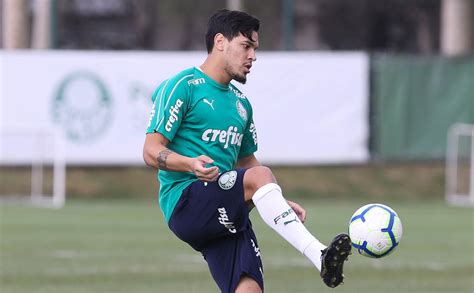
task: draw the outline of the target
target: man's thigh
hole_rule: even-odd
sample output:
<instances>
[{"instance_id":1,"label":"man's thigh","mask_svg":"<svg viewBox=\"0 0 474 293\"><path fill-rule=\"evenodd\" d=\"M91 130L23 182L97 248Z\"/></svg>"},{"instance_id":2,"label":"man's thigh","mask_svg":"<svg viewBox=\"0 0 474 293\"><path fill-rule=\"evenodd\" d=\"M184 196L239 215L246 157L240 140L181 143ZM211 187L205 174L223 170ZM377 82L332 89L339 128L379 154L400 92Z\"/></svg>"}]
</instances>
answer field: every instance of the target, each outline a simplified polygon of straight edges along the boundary
<instances>
[{"instance_id":1,"label":"man's thigh","mask_svg":"<svg viewBox=\"0 0 474 293\"><path fill-rule=\"evenodd\" d=\"M244 192L243 179L245 172L244 168L223 173L216 182L207 182L197 181L193 183L185 189L173 212L169 224L170 229L181 239L189 244L196 250L201 251L204 246L218 238L232 236L249 228L249 210L244 199Z\"/></svg>"},{"instance_id":2,"label":"man's thigh","mask_svg":"<svg viewBox=\"0 0 474 293\"><path fill-rule=\"evenodd\" d=\"M263 267L260 255L260 250L254 233L249 222L248 229L231 236L221 238L205 247L202 252L204 257L208 264L210 272L222 292L235 292L239 284L242 285L251 285L255 286L254 281L263 292ZM243 277L246 279L244 284L240 283Z\"/></svg>"}]
</instances>

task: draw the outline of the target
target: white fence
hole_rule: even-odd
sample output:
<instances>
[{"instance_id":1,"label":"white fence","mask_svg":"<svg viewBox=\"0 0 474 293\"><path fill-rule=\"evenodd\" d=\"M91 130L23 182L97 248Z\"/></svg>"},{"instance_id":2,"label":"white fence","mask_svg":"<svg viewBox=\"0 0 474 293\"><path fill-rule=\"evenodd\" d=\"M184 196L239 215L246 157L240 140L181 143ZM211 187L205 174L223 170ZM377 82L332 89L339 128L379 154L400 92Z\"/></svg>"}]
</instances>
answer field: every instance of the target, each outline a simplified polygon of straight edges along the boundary
<instances>
[{"instance_id":1,"label":"white fence","mask_svg":"<svg viewBox=\"0 0 474 293\"><path fill-rule=\"evenodd\" d=\"M36 205L59 208L65 204L66 167L64 157L64 150L63 141L57 133L50 130L38 129L34 127L30 127L27 129L16 128L4 129L0 128L0 153L2 157L9 158L14 161L15 159L19 162L30 167L31 171L30 190L29 194L8 191L0 193L0 201L5 202L9 201L31 203ZM52 191L45 191L45 168L52 168ZM28 186L28 182L23 182L23 185ZM27 162L24 158L31 159Z\"/></svg>"}]
</instances>

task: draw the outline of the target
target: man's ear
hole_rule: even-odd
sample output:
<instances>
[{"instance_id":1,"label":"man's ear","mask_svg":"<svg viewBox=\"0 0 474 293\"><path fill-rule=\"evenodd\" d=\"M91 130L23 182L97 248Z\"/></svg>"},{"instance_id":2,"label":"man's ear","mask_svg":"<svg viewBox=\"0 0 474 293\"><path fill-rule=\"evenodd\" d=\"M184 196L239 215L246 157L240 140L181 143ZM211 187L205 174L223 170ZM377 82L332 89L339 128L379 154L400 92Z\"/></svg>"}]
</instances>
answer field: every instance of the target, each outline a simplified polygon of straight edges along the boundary
<instances>
[{"instance_id":1,"label":"man's ear","mask_svg":"<svg viewBox=\"0 0 474 293\"><path fill-rule=\"evenodd\" d=\"M223 51L224 49L224 44L226 39L224 35L221 33L217 33L214 37L214 48L215 48L219 51Z\"/></svg>"}]
</instances>

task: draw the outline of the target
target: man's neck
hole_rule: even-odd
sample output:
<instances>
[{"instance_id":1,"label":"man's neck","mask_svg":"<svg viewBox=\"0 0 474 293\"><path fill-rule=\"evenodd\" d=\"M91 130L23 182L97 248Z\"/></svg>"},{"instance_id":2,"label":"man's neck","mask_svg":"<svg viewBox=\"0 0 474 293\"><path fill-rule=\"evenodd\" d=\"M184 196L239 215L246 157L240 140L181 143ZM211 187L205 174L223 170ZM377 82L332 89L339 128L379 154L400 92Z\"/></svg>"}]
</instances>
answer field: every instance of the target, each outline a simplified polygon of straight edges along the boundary
<instances>
[{"instance_id":1,"label":"man's neck","mask_svg":"<svg viewBox=\"0 0 474 293\"><path fill-rule=\"evenodd\" d=\"M224 85L228 85L232 79L230 78L228 74L224 71L223 66L219 60L217 60L210 55L208 55L208 56L204 62L200 67L201 70L212 79L217 82Z\"/></svg>"}]
</instances>

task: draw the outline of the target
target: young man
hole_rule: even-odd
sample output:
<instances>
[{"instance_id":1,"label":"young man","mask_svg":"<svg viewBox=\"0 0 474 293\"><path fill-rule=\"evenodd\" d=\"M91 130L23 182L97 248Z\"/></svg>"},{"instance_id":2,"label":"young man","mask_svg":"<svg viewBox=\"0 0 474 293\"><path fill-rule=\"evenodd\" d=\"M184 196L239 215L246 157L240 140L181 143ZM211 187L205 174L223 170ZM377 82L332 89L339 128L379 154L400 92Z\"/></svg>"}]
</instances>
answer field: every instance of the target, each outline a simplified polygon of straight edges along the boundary
<instances>
[{"instance_id":1,"label":"young man","mask_svg":"<svg viewBox=\"0 0 474 293\"><path fill-rule=\"evenodd\" d=\"M328 247L319 242L303 225L306 212L299 204L285 200L270 169L261 165L254 155L257 148L257 137L252 108L247 98L230 82L234 80L244 84L256 57L256 51L259 45L258 36L259 20L243 12L220 10L210 18L206 38L208 57L201 66L187 69L163 82L153 94L154 104L150 119L144 146L144 159L147 165L159 169L160 192L159 197L160 206L171 230L181 239L203 254L212 275L222 292L263 292L263 268L256 238L249 219L249 211L255 206L262 219L279 234L314 263L327 286L335 287L343 281L342 271L344 261L350 253L351 247L349 236L345 234L337 235Z\"/></svg>"}]
</instances>

